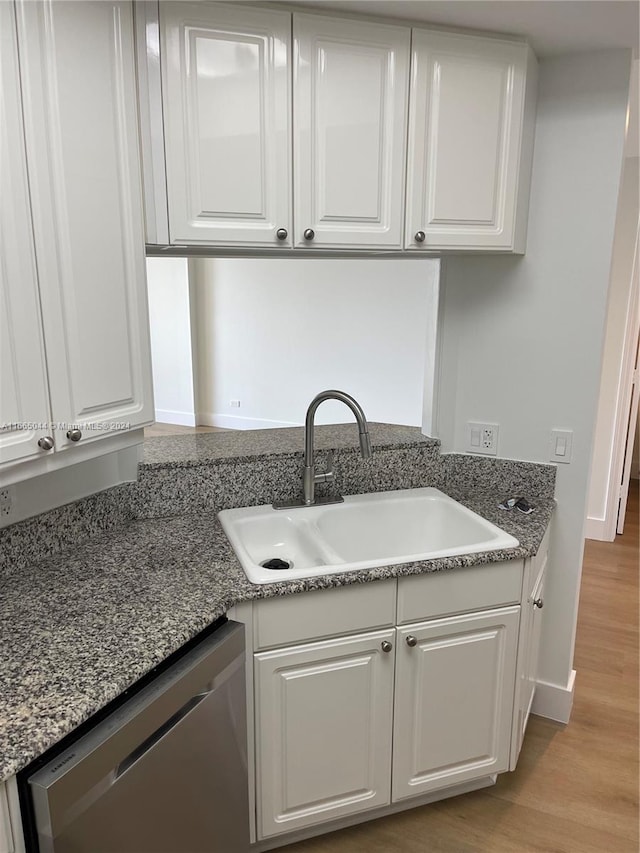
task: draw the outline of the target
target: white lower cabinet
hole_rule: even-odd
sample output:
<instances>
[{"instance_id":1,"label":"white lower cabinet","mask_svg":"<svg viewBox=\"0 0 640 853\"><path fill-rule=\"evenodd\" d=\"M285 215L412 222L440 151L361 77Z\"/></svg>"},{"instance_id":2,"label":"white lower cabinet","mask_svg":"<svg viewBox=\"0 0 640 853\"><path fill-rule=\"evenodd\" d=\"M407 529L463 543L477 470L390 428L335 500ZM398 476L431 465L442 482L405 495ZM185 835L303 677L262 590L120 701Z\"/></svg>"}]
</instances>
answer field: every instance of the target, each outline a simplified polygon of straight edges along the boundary
<instances>
[{"instance_id":1,"label":"white lower cabinet","mask_svg":"<svg viewBox=\"0 0 640 853\"><path fill-rule=\"evenodd\" d=\"M408 625L398 629L394 726L393 801L507 770L509 763L513 695L520 607L509 608Z\"/></svg>"},{"instance_id":2,"label":"white lower cabinet","mask_svg":"<svg viewBox=\"0 0 640 853\"><path fill-rule=\"evenodd\" d=\"M255 656L257 762L260 785L258 801L258 826L263 838L385 805L390 802L391 733L392 728L395 630L391 629L260 653Z\"/></svg>"},{"instance_id":3,"label":"white lower cabinet","mask_svg":"<svg viewBox=\"0 0 640 853\"><path fill-rule=\"evenodd\" d=\"M0 853L13 853L14 847L7 796L4 783L0 783Z\"/></svg>"},{"instance_id":4,"label":"white lower cabinet","mask_svg":"<svg viewBox=\"0 0 640 853\"><path fill-rule=\"evenodd\" d=\"M544 599L544 593L548 560L549 531L545 536L537 554L526 562L521 624L520 633L514 710L510 770L515 769L524 738L528 721L533 703L538 675Z\"/></svg>"},{"instance_id":5,"label":"white lower cabinet","mask_svg":"<svg viewBox=\"0 0 640 853\"><path fill-rule=\"evenodd\" d=\"M307 829L374 810L376 816L400 807L411 797L422 803L448 788L453 794L508 769L510 764L518 651L524 562L520 560L471 568L265 600L254 603L249 635L254 654L253 709L255 725L257 840L264 840ZM485 576L487 588L475 586L475 578ZM469 588L478 590L476 605L470 602Z\"/></svg>"}]
</instances>

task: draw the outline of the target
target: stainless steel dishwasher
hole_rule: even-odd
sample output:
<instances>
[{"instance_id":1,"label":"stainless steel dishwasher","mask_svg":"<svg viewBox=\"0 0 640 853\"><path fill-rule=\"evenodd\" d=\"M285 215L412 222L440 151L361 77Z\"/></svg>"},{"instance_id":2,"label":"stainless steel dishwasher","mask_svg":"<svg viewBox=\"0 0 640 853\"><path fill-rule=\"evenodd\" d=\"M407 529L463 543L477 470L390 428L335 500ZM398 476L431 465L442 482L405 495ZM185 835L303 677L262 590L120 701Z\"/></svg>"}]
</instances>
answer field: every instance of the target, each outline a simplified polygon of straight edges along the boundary
<instances>
[{"instance_id":1,"label":"stainless steel dishwasher","mask_svg":"<svg viewBox=\"0 0 640 853\"><path fill-rule=\"evenodd\" d=\"M244 656L244 626L228 621L188 653L28 779L40 853L246 853L249 847Z\"/></svg>"}]
</instances>

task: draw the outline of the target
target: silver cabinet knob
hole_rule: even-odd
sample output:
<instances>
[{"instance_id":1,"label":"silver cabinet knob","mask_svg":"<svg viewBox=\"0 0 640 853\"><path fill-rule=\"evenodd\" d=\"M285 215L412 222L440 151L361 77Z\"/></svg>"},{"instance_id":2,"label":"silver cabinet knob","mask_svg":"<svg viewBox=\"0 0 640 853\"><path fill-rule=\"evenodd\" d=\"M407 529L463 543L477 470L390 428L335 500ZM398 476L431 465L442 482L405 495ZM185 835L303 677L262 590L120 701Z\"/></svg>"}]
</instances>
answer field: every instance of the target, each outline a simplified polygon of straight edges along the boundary
<instances>
[{"instance_id":1,"label":"silver cabinet knob","mask_svg":"<svg viewBox=\"0 0 640 853\"><path fill-rule=\"evenodd\" d=\"M288 235L288 232L286 228L281 228L277 229L276 234L277 239L282 241L287 239Z\"/></svg>"},{"instance_id":2,"label":"silver cabinet knob","mask_svg":"<svg viewBox=\"0 0 640 853\"><path fill-rule=\"evenodd\" d=\"M543 599L539 598L533 601L534 606L540 609L542 609L544 605Z\"/></svg>"},{"instance_id":3,"label":"silver cabinet knob","mask_svg":"<svg viewBox=\"0 0 640 853\"><path fill-rule=\"evenodd\" d=\"M388 653L392 651L393 647L392 643L386 640L382 641L381 646L383 652Z\"/></svg>"},{"instance_id":4,"label":"silver cabinet knob","mask_svg":"<svg viewBox=\"0 0 640 853\"><path fill-rule=\"evenodd\" d=\"M53 437L49 436L44 436L38 440L38 445L42 450L49 451L54 448L54 441Z\"/></svg>"},{"instance_id":5,"label":"silver cabinet knob","mask_svg":"<svg viewBox=\"0 0 640 853\"><path fill-rule=\"evenodd\" d=\"M424 242L426 237L425 232L420 230L421 231L417 231L414 238L417 243L422 243Z\"/></svg>"},{"instance_id":6,"label":"silver cabinet knob","mask_svg":"<svg viewBox=\"0 0 640 853\"><path fill-rule=\"evenodd\" d=\"M416 637L412 635L408 635L406 638L406 642L408 646L413 648L417 645L417 641Z\"/></svg>"},{"instance_id":7,"label":"silver cabinet knob","mask_svg":"<svg viewBox=\"0 0 640 853\"><path fill-rule=\"evenodd\" d=\"M78 442L82 437L82 433L80 429L75 428L67 431L66 435L68 439L74 442Z\"/></svg>"},{"instance_id":8,"label":"silver cabinet knob","mask_svg":"<svg viewBox=\"0 0 640 853\"><path fill-rule=\"evenodd\" d=\"M304 239L308 241L312 241L315 237L315 233L313 229L308 228L303 232Z\"/></svg>"}]
</instances>

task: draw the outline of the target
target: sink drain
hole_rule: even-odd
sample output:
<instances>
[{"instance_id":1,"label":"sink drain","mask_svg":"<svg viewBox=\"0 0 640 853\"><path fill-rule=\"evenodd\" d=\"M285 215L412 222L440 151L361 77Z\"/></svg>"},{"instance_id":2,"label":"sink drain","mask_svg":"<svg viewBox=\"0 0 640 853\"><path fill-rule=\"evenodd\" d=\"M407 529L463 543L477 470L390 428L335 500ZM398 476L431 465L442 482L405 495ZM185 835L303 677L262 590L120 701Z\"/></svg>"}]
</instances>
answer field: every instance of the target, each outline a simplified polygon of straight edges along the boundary
<instances>
[{"instance_id":1,"label":"sink drain","mask_svg":"<svg viewBox=\"0 0 640 853\"><path fill-rule=\"evenodd\" d=\"M288 560L284 560L279 558L271 558L261 562L260 566L270 570L287 570L293 568L293 562Z\"/></svg>"}]
</instances>

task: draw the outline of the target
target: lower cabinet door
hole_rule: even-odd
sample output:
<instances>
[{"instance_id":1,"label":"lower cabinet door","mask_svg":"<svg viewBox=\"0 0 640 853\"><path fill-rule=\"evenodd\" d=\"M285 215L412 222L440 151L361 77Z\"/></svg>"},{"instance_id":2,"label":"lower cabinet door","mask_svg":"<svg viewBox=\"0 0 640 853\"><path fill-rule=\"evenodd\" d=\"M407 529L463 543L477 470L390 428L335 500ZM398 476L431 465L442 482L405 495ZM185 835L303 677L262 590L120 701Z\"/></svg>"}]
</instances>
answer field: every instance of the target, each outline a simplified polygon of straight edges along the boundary
<instances>
[{"instance_id":1,"label":"lower cabinet door","mask_svg":"<svg viewBox=\"0 0 640 853\"><path fill-rule=\"evenodd\" d=\"M537 555L532 558L532 574L535 579L532 589L528 592L521 616L520 637L520 651L517 665L510 770L515 770L522 746L534 698L538 675L538 669L546 570L548 559L548 551L540 549Z\"/></svg>"},{"instance_id":2,"label":"lower cabinet door","mask_svg":"<svg viewBox=\"0 0 640 853\"><path fill-rule=\"evenodd\" d=\"M397 633L396 687L394 720L392 797L394 801L508 770L520 606L502 609L403 626Z\"/></svg>"},{"instance_id":3,"label":"lower cabinet door","mask_svg":"<svg viewBox=\"0 0 640 853\"><path fill-rule=\"evenodd\" d=\"M532 600L526 604L532 608L530 628L530 642L526 673L527 688L526 693L527 698L524 709L523 730L523 737L530 714L538 678L541 634L543 614L542 609L544 602L545 582L546 576L543 569L532 595Z\"/></svg>"},{"instance_id":4,"label":"lower cabinet door","mask_svg":"<svg viewBox=\"0 0 640 853\"><path fill-rule=\"evenodd\" d=\"M264 838L389 804L390 794L395 630L391 629L255 654L257 795L259 837Z\"/></svg>"}]
</instances>

